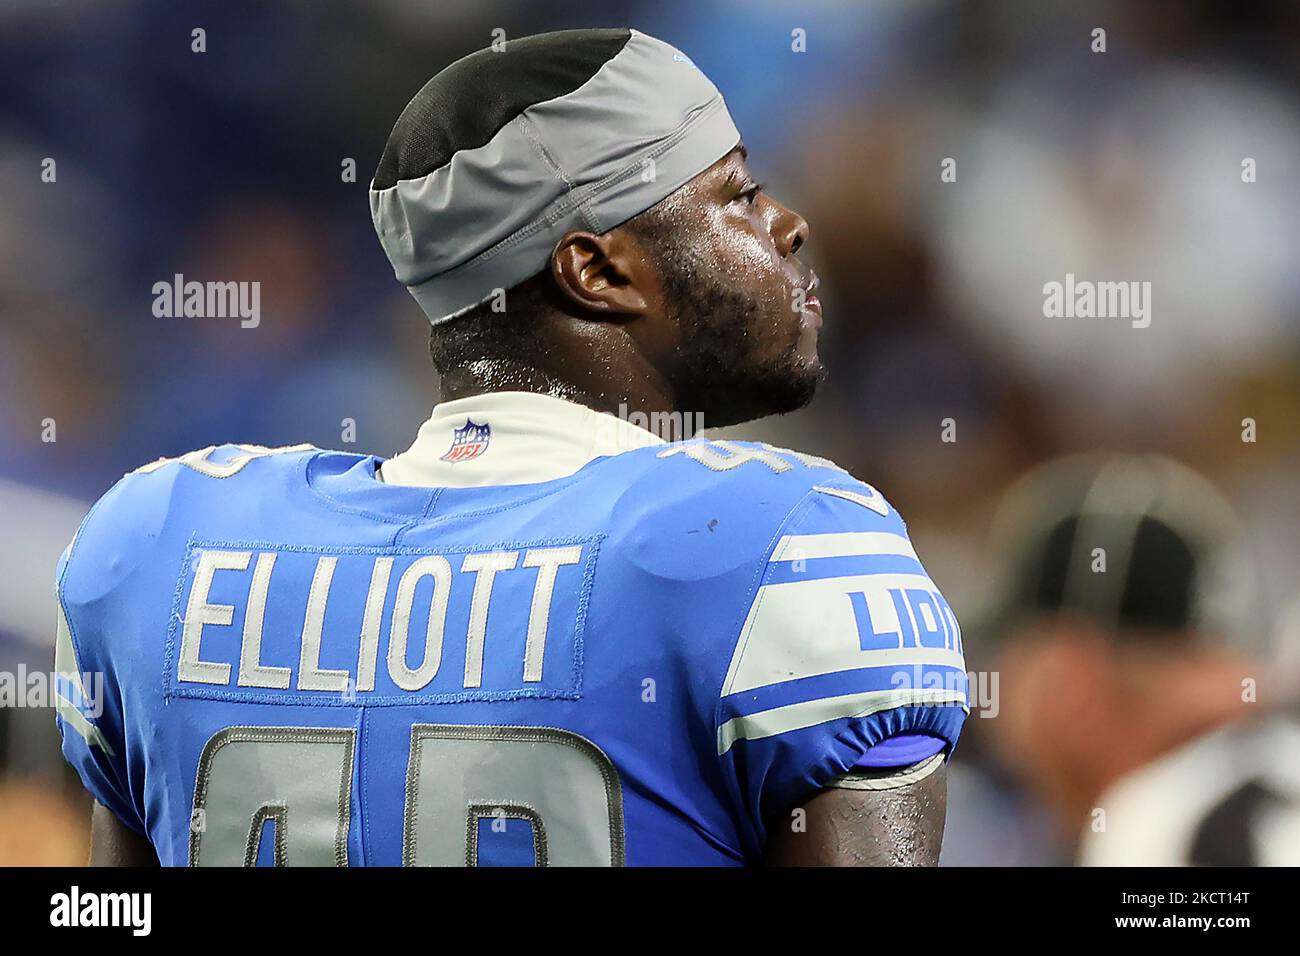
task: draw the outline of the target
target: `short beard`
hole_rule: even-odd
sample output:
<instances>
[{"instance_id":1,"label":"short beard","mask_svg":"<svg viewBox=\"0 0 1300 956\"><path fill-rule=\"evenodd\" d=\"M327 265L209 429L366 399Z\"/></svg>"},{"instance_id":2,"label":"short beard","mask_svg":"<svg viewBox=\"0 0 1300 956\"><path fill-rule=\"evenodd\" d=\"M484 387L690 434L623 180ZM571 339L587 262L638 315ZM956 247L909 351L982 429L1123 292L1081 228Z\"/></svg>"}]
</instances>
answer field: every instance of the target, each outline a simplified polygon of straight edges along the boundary
<instances>
[{"instance_id":1,"label":"short beard","mask_svg":"<svg viewBox=\"0 0 1300 956\"><path fill-rule=\"evenodd\" d=\"M757 338L768 325L760 302L694 267L694 258L681 252L671 241L658 244L664 287L669 307L682 332L675 381L677 411L701 413L706 428L723 427L796 410L809 404L824 373L819 363L809 366L798 351L799 326L795 323L788 347L772 359L756 359Z\"/></svg>"}]
</instances>

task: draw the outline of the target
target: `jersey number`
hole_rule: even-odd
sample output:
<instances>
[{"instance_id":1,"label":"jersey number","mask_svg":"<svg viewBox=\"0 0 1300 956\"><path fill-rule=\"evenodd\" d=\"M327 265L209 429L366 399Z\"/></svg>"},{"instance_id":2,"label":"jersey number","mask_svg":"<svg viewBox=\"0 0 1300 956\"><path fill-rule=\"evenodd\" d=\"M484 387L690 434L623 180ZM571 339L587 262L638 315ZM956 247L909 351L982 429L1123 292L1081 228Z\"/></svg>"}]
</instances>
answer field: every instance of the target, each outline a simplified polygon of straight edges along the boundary
<instances>
[{"instance_id":1,"label":"jersey number","mask_svg":"<svg viewBox=\"0 0 1300 956\"><path fill-rule=\"evenodd\" d=\"M623 816L620 785L614 765L598 747L579 735L559 729L506 726L414 724L406 777L403 835L403 865L477 866L481 821L526 820L532 827L534 859L538 866L621 866L624 861ZM221 730L206 743L199 763L190 830L190 866L253 866L259 858L269 826L272 830L270 855L276 865L347 866L356 742L355 728L237 727Z\"/></svg>"}]
</instances>

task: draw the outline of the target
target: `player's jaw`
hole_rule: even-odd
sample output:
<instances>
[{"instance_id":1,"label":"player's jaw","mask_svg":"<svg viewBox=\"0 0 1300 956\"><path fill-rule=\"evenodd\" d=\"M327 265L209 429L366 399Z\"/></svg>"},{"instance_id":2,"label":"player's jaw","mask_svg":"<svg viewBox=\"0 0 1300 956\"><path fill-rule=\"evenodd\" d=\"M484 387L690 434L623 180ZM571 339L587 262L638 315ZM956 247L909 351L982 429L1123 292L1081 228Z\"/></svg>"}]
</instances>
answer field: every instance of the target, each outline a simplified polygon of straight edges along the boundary
<instances>
[{"instance_id":1,"label":"player's jaw","mask_svg":"<svg viewBox=\"0 0 1300 956\"><path fill-rule=\"evenodd\" d=\"M770 282L738 286L720 277L687 267L667 269L664 279L669 301L678 318L681 333L676 405L678 410L702 413L706 427L722 427L795 410L809 403L824 373L816 348L821 321L820 303L803 297L816 280L792 287L779 272L769 276Z\"/></svg>"}]
</instances>

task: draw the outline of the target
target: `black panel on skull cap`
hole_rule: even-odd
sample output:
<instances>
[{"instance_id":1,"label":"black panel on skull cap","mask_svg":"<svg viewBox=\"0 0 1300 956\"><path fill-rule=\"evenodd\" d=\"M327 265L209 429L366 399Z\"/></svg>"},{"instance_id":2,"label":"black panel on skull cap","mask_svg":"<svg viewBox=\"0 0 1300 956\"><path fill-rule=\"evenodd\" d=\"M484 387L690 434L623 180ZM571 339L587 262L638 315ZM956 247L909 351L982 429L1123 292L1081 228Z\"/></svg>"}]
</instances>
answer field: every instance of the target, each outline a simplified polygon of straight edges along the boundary
<instances>
[{"instance_id":1,"label":"black panel on skull cap","mask_svg":"<svg viewBox=\"0 0 1300 956\"><path fill-rule=\"evenodd\" d=\"M1098 624L1100 633L1117 642L1158 640L1190 646L1230 646L1251 655L1266 654L1273 626L1271 605L1258 556L1231 503L1208 480L1187 466L1162 455L1097 453L1070 455L1038 466L1016 481L1004 496L992 520L986 544L989 573L985 600L971 629L980 633L974 643L990 647L1015 634L1053 633L1050 628L1022 627L1040 616L1081 616Z\"/></svg>"},{"instance_id":2,"label":"black panel on skull cap","mask_svg":"<svg viewBox=\"0 0 1300 956\"><path fill-rule=\"evenodd\" d=\"M373 188L386 190L401 180L420 178L447 164L456 152L481 148L527 107L571 93L591 79L598 70L625 47L632 35L629 29L587 29L554 32L505 41L504 50L482 49L455 62L430 79L403 110L391 132L375 174Z\"/></svg>"},{"instance_id":3,"label":"black panel on skull cap","mask_svg":"<svg viewBox=\"0 0 1300 956\"><path fill-rule=\"evenodd\" d=\"M1144 514L1118 538L1124 549L1117 554L1112 546L1106 550L1107 573L1094 573L1091 568L1093 546L1116 541L1105 532L1093 539L1085 529L1102 523L1133 522L1130 516L1074 515L1059 521L1046 535L1041 547L1025 555L1017 577L1022 590L1017 604L1040 611L1071 610L1097 619L1106 626L1177 633L1191 625L1197 566L1196 550L1186 536L1160 519ZM1084 588L1072 586L1082 580Z\"/></svg>"}]
</instances>

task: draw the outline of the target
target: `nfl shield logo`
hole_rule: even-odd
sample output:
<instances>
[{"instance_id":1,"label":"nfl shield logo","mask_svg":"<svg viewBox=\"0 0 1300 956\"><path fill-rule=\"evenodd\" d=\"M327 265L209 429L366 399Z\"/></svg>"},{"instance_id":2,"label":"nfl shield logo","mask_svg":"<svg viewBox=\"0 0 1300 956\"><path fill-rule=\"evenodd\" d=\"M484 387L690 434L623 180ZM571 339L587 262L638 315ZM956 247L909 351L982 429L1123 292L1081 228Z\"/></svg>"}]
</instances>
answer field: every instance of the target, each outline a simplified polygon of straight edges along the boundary
<instances>
[{"instance_id":1,"label":"nfl shield logo","mask_svg":"<svg viewBox=\"0 0 1300 956\"><path fill-rule=\"evenodd\" d=\"M454 430L452 445L440 460L456 463L476 458L486 450L491 436L490 426L486 424L476 424L467 418L466 425Z\"/></svg>"}]
</instances>

